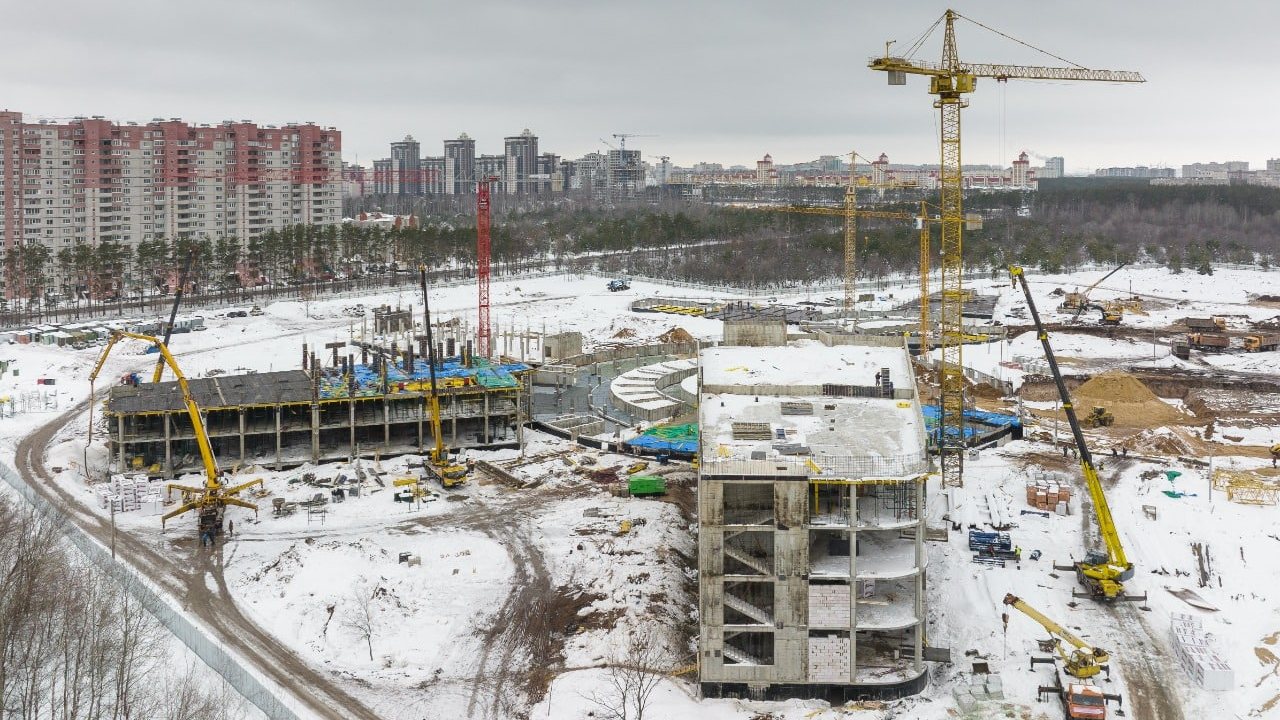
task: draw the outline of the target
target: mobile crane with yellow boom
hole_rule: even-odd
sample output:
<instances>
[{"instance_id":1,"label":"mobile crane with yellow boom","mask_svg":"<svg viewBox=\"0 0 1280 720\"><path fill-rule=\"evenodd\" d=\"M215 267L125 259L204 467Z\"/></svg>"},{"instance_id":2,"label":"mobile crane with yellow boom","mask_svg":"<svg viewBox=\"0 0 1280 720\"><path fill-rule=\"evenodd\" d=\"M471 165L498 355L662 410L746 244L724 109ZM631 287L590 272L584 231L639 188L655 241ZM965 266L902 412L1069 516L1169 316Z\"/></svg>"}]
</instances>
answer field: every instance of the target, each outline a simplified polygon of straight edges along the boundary
<instances>
[{"instance_id":1,"label":"mobile crane with yellow boom","mask_svg":"<svg viewBox=\"0 0 1280 720\"><path fill-rule=\"evenodd\" d=\"M428 471L437 476L442 486L446 488L452 488L465 482L468 471L467 466L451 462L443 437L440 405L436 372L437 357L432 330L425 265L420 265L420 282L424 303L424 327L428 348L427 358L430 382L430 391L428 401L435 445L430 453L427 465Z\"/></svg>"},{"instance_id":2,"label":"mobile crane with yellow boom","mask_svg":"<svg viewBox=\"0 0 1280 720\"><path fill-rule=\"evenodd\" d=\"M1010 266L1010 273L1014 286L1020 285L1024 293L1047 361L1052 374L1075 441L1086 486L1088 490L1105 550L1089 550L1084 559L1069 566L1054 566L1059 570L1074 570L1078 580L1089 592L1082 596L1105 600L1143 600L1147 596L1126 596L1123 583L1134 575L1134 564L1128 561L1121 542L1071 398L1060 372L1048 335L1041 320L1023 269L1018 266Z\"/></svg>"},{"instance_id":3,"label":"mobile crane with yellow boom","mask_svg":"<svg viewBox=\"0 0 1280 720\"><path fill-rule=\"evenodd\" d=\"M169 367L175 377L194 431L205 474L205 480L201 488L173 483L166 484L170 493L175 490L182 492L183 502L178 508L162 515L162 526L168 520L193 510L198 510L198 526L201 534L209 533L211 538L221 534L223 516L226 505L234 505L257 511L257 505L238 497L239 493L255 485L262 486L262 479L257 479L228 488L221 476L199 408L191 392L188 381L166 344L157 337L113 329L105 347L89 377L92 397L92 386L115 345L123 339L134 339L149 343L159 351L163 363Z\"/></svg>"}]
</instances>

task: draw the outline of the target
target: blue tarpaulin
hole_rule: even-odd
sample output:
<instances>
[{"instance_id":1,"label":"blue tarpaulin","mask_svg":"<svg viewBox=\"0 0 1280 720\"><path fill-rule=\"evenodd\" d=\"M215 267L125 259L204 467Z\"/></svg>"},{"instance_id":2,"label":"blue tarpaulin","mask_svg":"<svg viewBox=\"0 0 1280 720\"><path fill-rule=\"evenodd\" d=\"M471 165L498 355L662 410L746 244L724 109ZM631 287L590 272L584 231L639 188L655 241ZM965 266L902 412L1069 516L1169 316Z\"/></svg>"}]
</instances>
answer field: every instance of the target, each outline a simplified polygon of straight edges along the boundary
<instances>
[{"instance_id":1,"label":"blue tarpaulin","mask_svg":"<svg viewBox=\"0 0 1280 720\"><path fill-rule=\"evenodd\" d=\"M963 417L967 421L990 427L1004 427L1021 428L1021 419L1012 415L971 409L963 411ZM941 408L935 405L925 405L921 408L929 435L936 440L938 433L938 427L941 414ZM964 428L964 439L970 439L979 434L979 430L966 424ZM956 429L949 429L949 435L955 436Z\"/></svg>"}]
</instances>

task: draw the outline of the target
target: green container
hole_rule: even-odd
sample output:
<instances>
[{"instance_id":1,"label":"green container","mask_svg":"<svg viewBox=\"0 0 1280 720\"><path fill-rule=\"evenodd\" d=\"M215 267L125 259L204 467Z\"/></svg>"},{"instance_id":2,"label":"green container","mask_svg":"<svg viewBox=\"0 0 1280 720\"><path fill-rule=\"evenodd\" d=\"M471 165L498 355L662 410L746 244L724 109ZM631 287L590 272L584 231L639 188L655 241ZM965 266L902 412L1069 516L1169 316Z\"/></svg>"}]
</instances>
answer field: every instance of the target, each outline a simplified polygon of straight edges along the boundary
<instances>
[{"instance_id":1,"label":"green container","mask_svg":"<svg viewBox=\"0 0 1280 720\"><path fill-rule=\"evenodd\" d=\"M662 476L648 475L634 475L629 478L628 485L629 495L636 496L662 495L666 493L665 485L665 480Z\"/></svg>"}]
</instances>

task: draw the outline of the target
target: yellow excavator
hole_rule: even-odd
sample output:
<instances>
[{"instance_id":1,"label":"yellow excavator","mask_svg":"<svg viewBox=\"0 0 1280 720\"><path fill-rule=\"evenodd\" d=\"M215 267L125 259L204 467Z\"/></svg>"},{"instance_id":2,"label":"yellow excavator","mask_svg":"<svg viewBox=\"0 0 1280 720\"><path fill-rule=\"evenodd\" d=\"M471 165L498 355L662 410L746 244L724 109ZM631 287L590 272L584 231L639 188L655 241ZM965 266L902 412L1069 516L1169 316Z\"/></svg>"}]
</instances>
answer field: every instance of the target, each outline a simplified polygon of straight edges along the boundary
<instances>
[{"instance_id":1,"label":"yellow excavator","mask_svg":"<svg viewBox=\"0 0 1280 720\"><path fill-rule=\"evenodd\" d=\"M427 361L429 367L430 389L428 400L435 446L430 453L427 469L438 478L443 488L452 488L465 482L468 471L467 466L452 462L444 442L436 371L437 359L431 323L425 265L420 265L420 282L424 303L424 325L428 348Z\"/></svg>"},{"instance_id":2,"label":"yellow excavator","mask_svg":"<svg viewBox=\"0 0 1280 720\"><path fill-rule=\"evenodd\" d=\"M1109 654L1104 650L1094 647L1052 620L1013 594L1005 594L1004 604L1014 607L1041 625L1051 636L1055 651L1063 663L1063 670L1071 676L1082 679L1092 678L1104 670L1108 670ZM1032 658L1032 665L1045 662L1052 663L1051 659ZM1069 653L1063 645L1063 640L1074 648Z\"/></svg>"},{"instance_id":3,"label":"yellow excavator","mask_svg":"<svg viewBox=\"0 0 1280 720\"><path fill-rule=\"evenodd\" d=\"M1054 566L1059 570L1074 570L1080 583L1089 591L1081 596L1107 600L1144 600L1147 596L1129 596L1125 594L1123 583L1134 575L1134 566L1126 557L1095 467L1089 451L1069 393L1064 382L1046 331L1039 315L1023 269L1018 266L1010 266L1010 274L1015 287L1021 285L1036 327L1037 333L1054 380L1076 444L1084 478L1105 550L1092 550L1086 553L1084 560L1069 566Z\"/></svg>"},{"instance_id":4,"label":"yellow excavator","mask_svg":"<svg viewBox=\"0 0 1280 720\"><path fill-rule=\"evenodd\" d=\"M237 497L239 493L255 485L261 486L263 481L258 479L234 486L226 486L219 472L207 431L203 422L199 408L191 393L187 379L164 342L157 337L117 330L113 330L89 378L92 397L92 386L112 350L121 339L134 339L149 343L157 348L165 365L169 367L176 379L189 417L191 421L205 472L205 481L202 488L170 483L166 486L171 494L175 489L182 492L183 502L180 507L162 516L162 525L170 519L192 510L199 511L198 526L201 534L214 538L221 534L223 514L226 505L234 505L257 511L257 505Z\"/></svg>"},{"instance_id":5,"label":"yellow excavator","mask_svg":"<svg viewBox=\"0 0 1280 720\"><path fill-rule=\"evenodd\" d=\"M1100 284L1129 264L1125 261L1106 274L1083 291L1076 291L1067 293L1061 306L1062 310L1074 310L1072 321L1077 320L1082 312L1091 307L1098 307L1102 312L1102 323L1107 324L1119 324L1123 311L1117 312L1113 309L1109 316L1106 306L1096 305L1090 301L1089 294Z\"/></svg>"}]
</instances>

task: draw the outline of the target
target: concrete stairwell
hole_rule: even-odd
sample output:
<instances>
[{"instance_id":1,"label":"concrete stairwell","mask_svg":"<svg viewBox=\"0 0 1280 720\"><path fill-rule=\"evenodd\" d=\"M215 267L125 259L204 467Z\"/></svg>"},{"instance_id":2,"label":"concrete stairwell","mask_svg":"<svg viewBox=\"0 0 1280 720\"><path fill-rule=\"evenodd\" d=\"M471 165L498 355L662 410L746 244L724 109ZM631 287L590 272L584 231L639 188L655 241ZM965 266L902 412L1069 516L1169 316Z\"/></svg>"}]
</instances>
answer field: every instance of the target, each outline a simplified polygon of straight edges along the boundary
<instances>
[{"instance_id":1,"label":"concrete stairwell","mask_svg":"<svg viewBox=\"0 0 1280 720\"><path fill-rule=\"evenodd\" d=\"M723 656L737 663L742 664L761 665L765 664L762 660L726 643L723 647L722 652Z\"/></svg>"},{"instance_id":2,"label":"concrete stairwell","mask_svg":"<svg viewBox=\"0 0 1280 720\"><path fill-rule=\"evenodd\" d=\"M754 620L759 624L764 625L773 625L774 621L771 614L765 610L758 607L726 592L723 597L723 602L724 606L732 609Z\"/></svg>"},{"instance_id":3,"label":"concrete stairwell","mask_svg":"<svg viewBox=\"0 0 1280 720\"><path fill-rule=\"evenodd\" d=\"M771 563L752 556L745 552L730 545L726 542L723 548L723 552L726 557L731 558L751 568L761 575L771 576L773 572Z\"/></svg>"}]
</instances>

